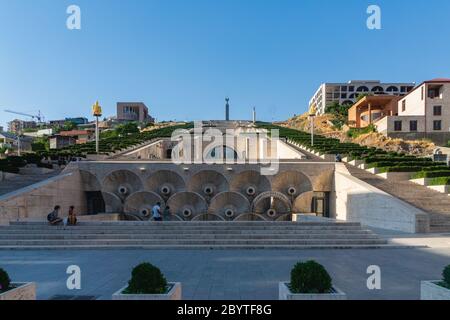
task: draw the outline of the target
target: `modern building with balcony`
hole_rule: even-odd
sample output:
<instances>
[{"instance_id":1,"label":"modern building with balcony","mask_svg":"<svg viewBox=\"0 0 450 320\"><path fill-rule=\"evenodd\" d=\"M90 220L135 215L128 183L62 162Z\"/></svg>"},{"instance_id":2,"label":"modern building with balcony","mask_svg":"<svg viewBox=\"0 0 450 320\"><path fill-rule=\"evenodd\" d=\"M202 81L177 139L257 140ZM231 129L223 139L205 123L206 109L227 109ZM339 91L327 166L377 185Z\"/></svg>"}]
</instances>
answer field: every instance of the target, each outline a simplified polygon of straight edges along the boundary
<instances>
[{"instance_id":1,"label":"modern building with balcony","mask_svg":"<svg viewBox=\"0 0 450 320\"><path fill-rule=\"evenodd\" d=\"M348 114L348 123L350 127L358 128L362 128L366 127L383 118L387 116L394 116L398 114L398 102L400 97L389 95L384 95L382 96L366 96L357 102L349 109Z\"/></svg>"},{"instance_id":2,"label":"modern building with balcony","mask_svg":"<svg viewBox=\"0 0 450 320\"><path fill-rule=\"evenodd\" d=\"M116 120L119 122L124 122L133 121L141 123L145 123L154 122L154 118L150 117L148 107L144 103L140 102L117 102L117 115Z\"/></svg>"},{"instance_id":3,"label":"modern building with balcony","mask_svg":"<svg viewBox=\"0 0 450 320\"><path fill-rule=\"evenodd\" d=\"M318 115L326 114L326 107L334 103L353 105L357 100L358 96L362 94L382 95L403 96L410 92L414 87L416 83L382 83L378 80L352 80L346 83L323 83L316 92L309 102L310 109L314 105Z\"/></svg>"}]
</instances>

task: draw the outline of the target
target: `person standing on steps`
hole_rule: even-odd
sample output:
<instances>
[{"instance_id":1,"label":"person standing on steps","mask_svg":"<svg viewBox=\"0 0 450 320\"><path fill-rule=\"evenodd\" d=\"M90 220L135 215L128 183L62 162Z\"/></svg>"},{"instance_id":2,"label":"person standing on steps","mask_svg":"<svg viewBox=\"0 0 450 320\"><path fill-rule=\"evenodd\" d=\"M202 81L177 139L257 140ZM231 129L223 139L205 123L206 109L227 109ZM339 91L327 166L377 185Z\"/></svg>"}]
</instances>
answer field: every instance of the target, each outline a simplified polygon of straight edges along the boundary
<instances>
[{"instance_id":1,"label":"person standing on steps","mask_svg":"<svg viewBox=\"0 0 450 320\"><path fill-rule=\"evenodd\" d=\"M159 202L158 201L154 207L153 205L152 212L152 217L154 221L162 221L161 212L161 203Z\"/></svg>"}]
</instances>

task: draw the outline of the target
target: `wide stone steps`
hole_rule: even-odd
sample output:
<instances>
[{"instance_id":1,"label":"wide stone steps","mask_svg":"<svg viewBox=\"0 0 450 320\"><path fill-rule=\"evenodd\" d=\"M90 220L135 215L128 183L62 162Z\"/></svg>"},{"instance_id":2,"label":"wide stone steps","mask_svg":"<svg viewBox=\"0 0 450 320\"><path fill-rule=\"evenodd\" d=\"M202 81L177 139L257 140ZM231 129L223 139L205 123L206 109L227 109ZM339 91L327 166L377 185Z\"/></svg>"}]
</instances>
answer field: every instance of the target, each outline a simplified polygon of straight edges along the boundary
<instances>
[{"instance_id":1,"label":"wide stone steps","mask_svg":"<svg viewBox=\"0 0 450 320\"><path fill-rule=\"evenodd\" d=\"M303 240L283 239L255 239L251 240L243 239L236 239L222 240L218 239L214 240L202 239L191 240L187 239L177 239L161 241L149 240L139 240L138 242L131 240L115 240L109 239L99 240L95 240L95 243L91 240L16 240L0 241L0 246L37 246L48 245L46 246L57 245L69 246L76 245L92 245L92 244L105 246L126 245L177 245L181 244L186 245L259 245L282 245L286 246L293 245L318 245L322 244L329 245L353 245L351 244L380 245L385 244L384 240L374 239L334 239L330 241L330 239L307 239Z\"/></svg>"},{"instance_id":2,"label":"wide stone steps","mask_svg":"<svg viewBox=\"0 0 450 320\"><path fill-rule=\"evenodd\" d=\"M422 210L430 215L430 232L450 232L450 197L447 195L430 189L424 186L419 185L409 181L391 181L372 174L366 171L350 165L346 166L351 174L357 178L406 202L417 208Z\"/></svg>"},{"instance_id":3,"label":"wide stone steps","mask_svg":"<svg viewBox=\"0 0 450 320\"><path fill-rule=\"evenodd\" d=\"M106 239L117 240L158 240L184 239L188 240L192 239L213 240L220 239L224 240L233 239L267 239L268 236L272 239L329 239L331 234L305 234L307 233L302 234L289 234L285 235L279 234L205 234L201 235L197 234L159 234L155 235L117 234L108 234ZM105 235L95 234L69 234L65 235L61 234L56 235L54 234L49 235L37 234L0 234L0 241L15 239L13 240L72 240L91 239L95 240L100 239L105 239ZM331 235L335 239L379 239L376 235L365 233L361 233L347 234L343 233Z\"/></svg>"},{"instance_id":4,"label":"wide stone steps","mask_svg":"<svg viewBox=\"0 0 450 320\"><path fill-rule=\"evenodd\" d=\"M273 248L291 249L314 248L375 248L388 246L386 240L381 239L369 230L364 229L357 223L337 222L331 219L330 222L306 222L302 223L286 222L138 222L131 221L107 222L83 222L76 226L51 226L44 222L11 222L10 226L0 226L0 249L116 249L189 249L250 249Z\"/></svg>"}]
</instances>

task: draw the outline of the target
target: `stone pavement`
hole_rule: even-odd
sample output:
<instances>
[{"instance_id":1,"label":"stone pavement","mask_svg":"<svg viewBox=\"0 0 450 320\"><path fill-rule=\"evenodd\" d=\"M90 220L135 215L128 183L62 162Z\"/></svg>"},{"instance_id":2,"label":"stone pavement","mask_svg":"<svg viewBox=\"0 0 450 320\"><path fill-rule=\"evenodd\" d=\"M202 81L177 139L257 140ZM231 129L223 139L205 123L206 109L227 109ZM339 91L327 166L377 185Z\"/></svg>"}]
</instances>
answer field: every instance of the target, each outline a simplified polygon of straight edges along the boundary
<instances>
[{"instance_id":1,"label":"stone pavement","mask_svg":"<svg viewBox=\"0 0 450 320\"><path fill-rule=\"evenodd\" d=\"M143 261L148 261L160 267L168 280L182 282L184 299L194 300L201 299L277 299L278 289L278 281L288 280L292 266L299 260L315 259L324 265L333 277L334 284L347 293L350 299L418 299L420 295L420 280L439 279L444 266L450 264L450 248L425 249L421 248L401 249L297 250L139 250L35 251L0 251L0 266L8 271L14 281L36 281L38 288L38 299L48 299L56 295L80 295L95 296L100 299L110 299L112 293L124 286L129 279L132 267ZM66 267L75 264L81 268L82 289L78 291L69 291L66 287ZM366 270L368 266L374 264L380 266L382 273L382 290L369 291L366 286L367 275Z\"/></svg>"}]
</instances>

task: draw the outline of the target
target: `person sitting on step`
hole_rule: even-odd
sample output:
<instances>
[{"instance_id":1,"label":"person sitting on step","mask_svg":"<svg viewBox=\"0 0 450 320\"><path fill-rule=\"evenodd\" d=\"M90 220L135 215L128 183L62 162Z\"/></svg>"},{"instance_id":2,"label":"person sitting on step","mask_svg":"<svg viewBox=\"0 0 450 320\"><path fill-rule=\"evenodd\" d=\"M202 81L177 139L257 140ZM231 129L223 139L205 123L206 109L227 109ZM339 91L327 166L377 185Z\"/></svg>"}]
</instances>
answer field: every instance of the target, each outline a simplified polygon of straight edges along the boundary
<instances>
[{"instance_id":1,"label":"person sitting on step","mask_svg":"<svg viewBox=\"0 0 450 320\"><path fill-rule=\"evenodd\" d=\"M77 223L77 219L76 215L74 211L74 206L70 206L69 212L68 215L68 225L73 226L75 226Z\"/></svg>"},{"instance_id":2,"label":"person sitting on step","mask_svg":"<svg viewBox=\"0 0 450 320\"><path fill-rule=\"evenodd\" d=\"M58 205L56 206L55 206L53 211L52 212L48 214L47 218L48 222L52 225L56 225L60 224L63 220L58 216L60 208L60 206Z\"/></svg>"}]
</instances>

